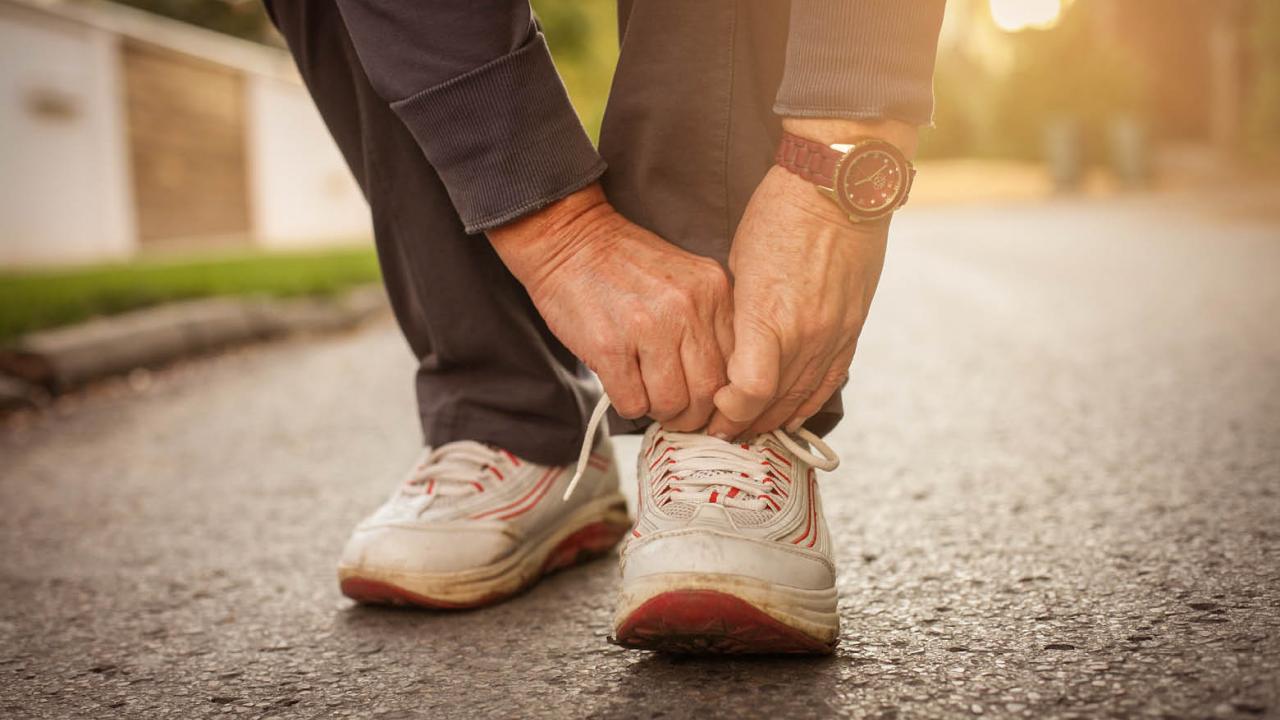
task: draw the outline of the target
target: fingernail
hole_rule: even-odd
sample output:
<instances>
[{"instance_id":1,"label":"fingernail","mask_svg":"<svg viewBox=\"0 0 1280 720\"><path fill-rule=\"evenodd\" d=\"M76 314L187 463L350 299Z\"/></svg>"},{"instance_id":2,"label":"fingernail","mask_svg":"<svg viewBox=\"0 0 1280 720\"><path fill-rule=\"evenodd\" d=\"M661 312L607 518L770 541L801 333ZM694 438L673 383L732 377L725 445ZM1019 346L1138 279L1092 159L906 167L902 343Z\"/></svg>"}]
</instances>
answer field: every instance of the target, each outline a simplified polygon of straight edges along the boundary
<instances>
[{"instance_id":1,"label":"fingernail","mask_svg":"<svg viewBox=\"0 0 1280 720\"><path fill-rule=\"evenodd\" d=\"M730 438L728 434L723 432L712 433L714 437L722 441L729 442Z\"/></svg>"}]
</instances>

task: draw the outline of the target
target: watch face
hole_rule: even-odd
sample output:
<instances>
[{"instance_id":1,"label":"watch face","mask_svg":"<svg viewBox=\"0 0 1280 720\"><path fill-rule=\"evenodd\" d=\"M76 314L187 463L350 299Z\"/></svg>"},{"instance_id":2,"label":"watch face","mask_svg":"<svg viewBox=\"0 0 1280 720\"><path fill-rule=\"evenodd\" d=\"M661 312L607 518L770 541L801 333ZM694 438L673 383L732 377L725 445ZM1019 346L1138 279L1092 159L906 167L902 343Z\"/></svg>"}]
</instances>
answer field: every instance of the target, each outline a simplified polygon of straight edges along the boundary
<instances>
[{"instance_id":1,"label":"watch face","mask_svg":"<svg viewBox=\"0 0 1280 720\"><path fill-rule=\"evenodd\" d=\"M905 184L905 164L893 149L882 147L877 143L871 147L856 148L843 160L841 171L841 198L851 214L866 217L873 217L892 211L902 194Z\"/></svg>"}]
</instances>

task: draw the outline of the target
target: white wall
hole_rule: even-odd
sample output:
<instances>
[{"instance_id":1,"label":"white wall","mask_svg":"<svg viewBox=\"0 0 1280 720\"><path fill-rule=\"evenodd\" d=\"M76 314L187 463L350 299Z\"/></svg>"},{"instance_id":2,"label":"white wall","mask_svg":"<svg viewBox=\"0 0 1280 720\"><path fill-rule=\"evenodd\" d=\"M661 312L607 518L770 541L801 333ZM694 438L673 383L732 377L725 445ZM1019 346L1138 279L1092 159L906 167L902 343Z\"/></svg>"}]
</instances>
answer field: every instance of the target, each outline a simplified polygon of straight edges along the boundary
<instances>
[{"instance_id":1,"label":"white wall","mask_svg":"<svg viewBox=\"0 0 1280 720\"><path fill-rule=\"evenodd\" d=\"M250 199L254 236L259 245L282 248L348 241L371 236L368 206L304 87L298 83L265 76L247 75L245 79Z\"/></svg>"},{"instance_id":2,"label":"white wall","mask_svg":"<svg viewBox=\"0 0 1280 720\"><path fill-rule=\"evenodd\" d=\"M133 254L135 243L118 49L114 35L25 8L0 2L0 266L51 264L123 258Z\"/></svg>"}]
</instances>

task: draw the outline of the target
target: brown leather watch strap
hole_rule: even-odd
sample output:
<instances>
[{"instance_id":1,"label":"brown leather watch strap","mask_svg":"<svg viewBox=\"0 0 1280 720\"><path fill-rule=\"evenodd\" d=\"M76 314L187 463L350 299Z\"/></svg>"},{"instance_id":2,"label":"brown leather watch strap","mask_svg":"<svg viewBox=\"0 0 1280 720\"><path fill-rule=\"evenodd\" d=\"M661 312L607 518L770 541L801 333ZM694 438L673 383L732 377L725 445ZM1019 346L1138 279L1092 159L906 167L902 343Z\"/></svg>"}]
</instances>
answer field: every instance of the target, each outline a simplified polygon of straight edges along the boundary
<instances>
[{"instance_id":1,"label":"brown leather watch strap","mask_svg":"<svg viewBox=\"0 0 1280 720\"><path fill-rule=\"evenodd\" d=\"M775 162L780 166L798 175L804 179L824 187L835 187L835 171L838 162L844 154L823 144L784 132L775 157Z\"/></svg>"}]
</instances>

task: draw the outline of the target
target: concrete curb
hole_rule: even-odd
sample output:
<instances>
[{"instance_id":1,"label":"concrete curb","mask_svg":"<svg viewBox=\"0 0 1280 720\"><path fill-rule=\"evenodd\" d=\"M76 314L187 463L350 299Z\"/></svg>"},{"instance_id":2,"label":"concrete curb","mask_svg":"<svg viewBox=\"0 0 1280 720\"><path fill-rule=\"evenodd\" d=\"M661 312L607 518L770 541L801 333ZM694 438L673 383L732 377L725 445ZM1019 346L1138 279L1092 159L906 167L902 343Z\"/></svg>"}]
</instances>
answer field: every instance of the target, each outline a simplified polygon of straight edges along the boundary
<instances>
[{"instance_id":1,"label":"concrete curb","mask_svg":"<svg viewBox=\"0 0 1280 720\"><path fill-rule=\"evenodd\" d=\"M124 373L139 367L149 367L239 344L297 333L328 332L346 329L389 310L382 286L364 286L334 298L214 298L173 303L114 316L100 318L76 325L33 333L21 338L13 348L0 349L0 372L22 382L57 393L102 377Z\"/></svg>"}]
</instances>

